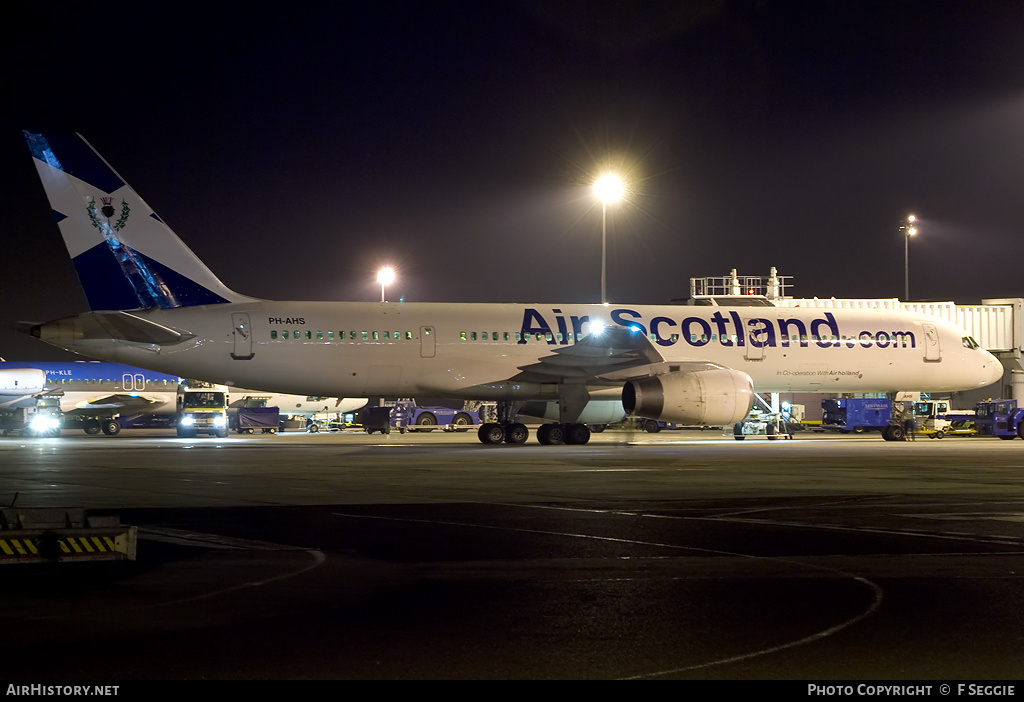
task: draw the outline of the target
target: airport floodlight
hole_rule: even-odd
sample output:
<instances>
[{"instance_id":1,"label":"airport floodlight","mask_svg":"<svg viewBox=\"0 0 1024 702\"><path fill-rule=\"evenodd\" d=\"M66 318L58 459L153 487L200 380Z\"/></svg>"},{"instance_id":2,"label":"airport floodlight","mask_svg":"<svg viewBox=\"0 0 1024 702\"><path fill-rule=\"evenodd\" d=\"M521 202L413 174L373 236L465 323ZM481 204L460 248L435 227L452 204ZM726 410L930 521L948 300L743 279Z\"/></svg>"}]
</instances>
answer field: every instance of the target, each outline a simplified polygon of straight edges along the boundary
<instances>
[{"instance_id":1,"label":"airport floodlight","mask_svg":"<svg viewBox=\"0 0 1024 702\"><path fill-rule=\"evenodd\" d=\"M904 301L909 301L909 238L917 234L918 230L914 224L917 219L915 215L911 214L900 227L900 230L904 232L905 244L905 288Z\"/></svg>"},{"instance_id":2,"label":"airport floodlight","mask_svg":"<svg viewBox=\"0 0 1024 702\"><path fill-rule=\"evenodd\" d=\"M624 185L621 179L617 175L611 174L606 174L599 178L594 185L594 190L599 199L605 204L619 200L624 195Z\"/></svg>"},{"instance_id":3,"label":"airport floodlight","mask_svg":"<svg viewBox=\"0 0 1024 702\"><path fill-rule=\"evenodd\" d=\"M614 174L605 174L598 179L593 186L595 193L602 203L602 261L601 284L601 304L607 304L606 285L606 278L607 258L606 251L607 229L607 207L608 203L617 201L623 197L625 187L621 178Z\"/></svg>"},{"instance_id":4,"label":"airport floodlight","mask_svg":"<svg viewBox=\"0 0 1024 702\"><path fill-rule=\"evenodd\" d=\"M393 269L389 267L385 267L378 272L377 281L381 286L381 301L382 303L386 301L385 296L385 286L391 284L395 279L395 273Z\"/></svg>"}]
</instances>

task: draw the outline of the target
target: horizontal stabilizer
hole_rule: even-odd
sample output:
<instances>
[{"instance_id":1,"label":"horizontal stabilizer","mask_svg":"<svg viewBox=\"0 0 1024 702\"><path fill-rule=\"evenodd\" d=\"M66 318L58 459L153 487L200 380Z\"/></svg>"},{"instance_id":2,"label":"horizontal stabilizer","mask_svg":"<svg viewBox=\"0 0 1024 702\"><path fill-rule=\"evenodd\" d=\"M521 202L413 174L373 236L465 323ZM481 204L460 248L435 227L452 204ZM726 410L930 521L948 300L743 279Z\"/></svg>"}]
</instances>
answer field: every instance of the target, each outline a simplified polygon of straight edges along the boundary
<instances>
[{"instance_id":1,"label":"horizontal stabilizer","mask_svg":"<svg viewBox=\"0 0 1024 702\"><path fill-rule=\"evenodd\" d=\"M192 334L176 330L123 311L113 311L111 312L95 312L89 315L104 331L108 332L110 338L141 343L156 344L173 344L192 338Z\"/></svg>"}]
</instances>

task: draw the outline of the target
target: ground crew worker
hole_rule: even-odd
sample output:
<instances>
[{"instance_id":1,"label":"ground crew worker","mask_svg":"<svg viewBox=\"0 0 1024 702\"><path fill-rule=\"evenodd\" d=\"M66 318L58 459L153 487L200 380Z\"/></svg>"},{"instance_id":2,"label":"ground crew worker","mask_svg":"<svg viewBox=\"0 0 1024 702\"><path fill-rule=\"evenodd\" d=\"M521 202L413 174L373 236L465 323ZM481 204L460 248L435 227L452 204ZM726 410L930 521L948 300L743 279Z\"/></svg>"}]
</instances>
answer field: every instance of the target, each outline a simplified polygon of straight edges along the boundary
<instances>
[{"instance_id":1,"label":"ground crew worker","mask_svg":"<svg viewBox=\"0 0 1024 702\"><path fill-rule=\"evenodd\" d=\"M908 403L904 408L901 417L904 430L904 441L916 441L915 433L916 423L914 411L912 403Z\"/></svg>"}]
</instances>

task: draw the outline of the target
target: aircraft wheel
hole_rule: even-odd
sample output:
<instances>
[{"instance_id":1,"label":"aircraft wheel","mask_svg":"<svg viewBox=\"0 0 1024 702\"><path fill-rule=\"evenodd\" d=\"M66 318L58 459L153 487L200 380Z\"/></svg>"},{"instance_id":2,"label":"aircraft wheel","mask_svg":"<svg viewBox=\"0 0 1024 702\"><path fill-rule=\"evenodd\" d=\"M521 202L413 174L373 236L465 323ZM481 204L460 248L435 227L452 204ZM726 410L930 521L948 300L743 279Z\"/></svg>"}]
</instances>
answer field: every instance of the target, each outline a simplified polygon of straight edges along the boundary
<instances>
[{"instance_id":1,"label":"aircraft wheel","mask_svg":"<svg viewBox=\"0 0 1024 702\"><path fill-rule=\"evenodd\" d=\"M591 437L591 431L585 424L570 424L566 425L565 436L565 443L573 445L583 445L588 443Z\"/></svg>"},{"instance_id":2,"label":"aircraft wheel","mask_svg":"<svg viewBox=\"0 0 1024 702\"><path fill-rule=\"evenodd\" d=\"M528 439L529 435L529 431L525 425L520 423L512 423L507 426L504 431L505 437L505 442L511 444L524 444Z\"/></svg>"},{"instance_id":3,"label":"aircraft wheel","mask_svg":"<svg viewBox=\"0 0 1024 702\"><path fill-rule=\"evenodd\" d=\"M546 445L562 445L565 441L565 429L563 425L555 423L543 424L538 430L537 436L539 443Z\"/></svg>"},{"instance_id":4,"label":"aircraft wheel","mask_svg":"<svg viewBox=\"0 0 1024 702\"><path fill-rule=\"evenodd\" d=\"M505 431L503 427L496 423L486 423L481 425L478 431L478 437L482 444L497 444L502 443L505 439Z\"/></svg>"},{"instance_id":5,"label":"aircraft wheel","mask_svg":"<svg viewBox=\"0 0 1024 702\"><path fill-rule=\"evenodd\" d=\"M106 435L111 436L117 435L121 431L121 427L117 420L112 419L102 422L101 427L102 432Z\"/></svg>"}]
</instances>

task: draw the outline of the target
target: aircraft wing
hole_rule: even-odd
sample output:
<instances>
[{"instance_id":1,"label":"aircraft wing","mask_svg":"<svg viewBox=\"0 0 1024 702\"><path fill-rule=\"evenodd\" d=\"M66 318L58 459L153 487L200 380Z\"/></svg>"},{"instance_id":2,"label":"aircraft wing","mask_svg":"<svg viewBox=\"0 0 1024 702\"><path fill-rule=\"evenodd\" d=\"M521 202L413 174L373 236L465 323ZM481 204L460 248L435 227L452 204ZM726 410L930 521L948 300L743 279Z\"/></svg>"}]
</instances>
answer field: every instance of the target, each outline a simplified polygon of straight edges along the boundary
<instances>
[{"instance_id":1,"label":"aircraft wing","mask_svg":"<svg viewBox=\"0 0 1024 702\"><path fill-rule=\"evenodd\" d=\"M642 332L623 327L608 327L600 332L587 335L584 339L570 346L555 348L551 354L541 358L535 363L519 367L521 373L511 379L523 382L551 382L556 381L589 383L598 381L600 377L637 367L641 367L664 362L664 358Z\"/></svg>"},{"instance_id":2,"label":"aircraft wing","mask_svg":"<svg viewBox=\"0 0 1024 702\"><path fill-rule=\"evenodd\" d=\"M152 412L167 403L161 399L123 393L115 393L93 397L88 400L77 403L74 409L65 412L65 414L73 414L74 412L117 411L121 413L143 413Z\"/></svg>"}]
</instances>

